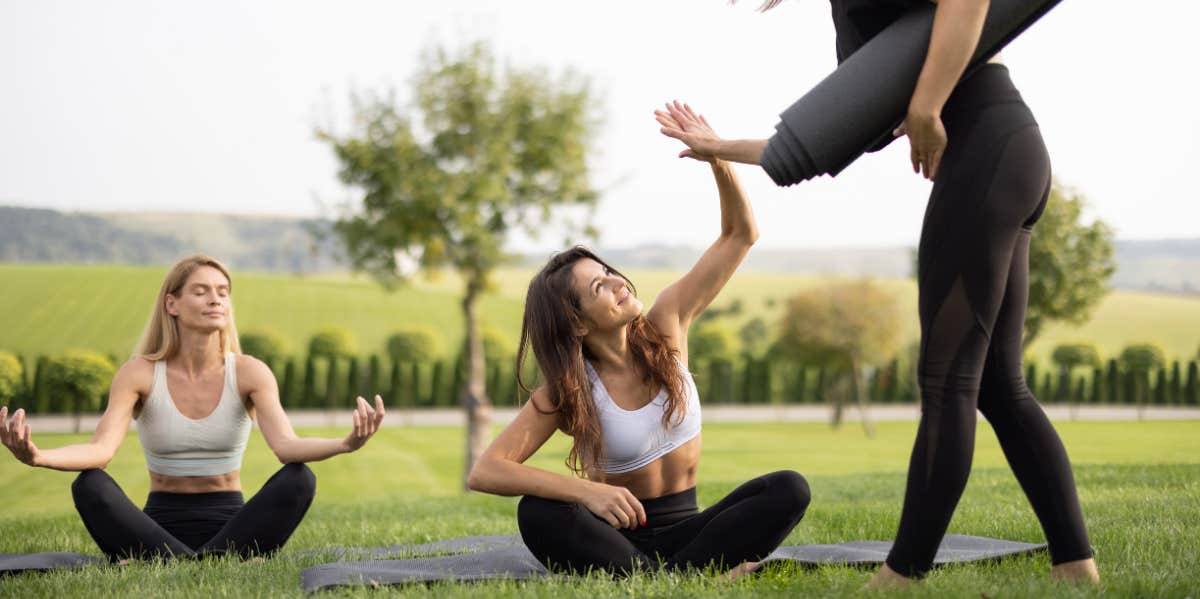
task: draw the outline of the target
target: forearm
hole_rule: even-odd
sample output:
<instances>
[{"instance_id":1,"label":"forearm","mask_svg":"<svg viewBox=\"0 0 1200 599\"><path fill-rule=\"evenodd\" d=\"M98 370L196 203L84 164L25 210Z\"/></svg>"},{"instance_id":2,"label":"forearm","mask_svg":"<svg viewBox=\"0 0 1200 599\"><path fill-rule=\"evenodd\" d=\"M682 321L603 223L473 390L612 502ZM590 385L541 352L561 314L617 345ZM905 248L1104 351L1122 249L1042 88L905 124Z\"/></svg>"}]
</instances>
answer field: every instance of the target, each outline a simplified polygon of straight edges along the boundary
<instances>
[{"instance_id":1,"label":"forearm","mask_svg":"<svg viewBox=\"0 0 1200 599\"><path fill-rule=\"evenodd\" d=\"M84 443L52 449L40 450L34 458L33 466L63 471L79 471L105 468L111 460L113 452L103 446L93 443Z\"/></svg>"},{"instance_id":2,"label":"forearm","mask_svg":"<svg viewBox=\"0 0 1200 599\"><path fill-rule=\"evenodd\" d=\"M303 463L320 461L341 454L349 452L349 448L344 439L316 438L302 438L298 437L279 441L272 448L278 459L283 463Z\"/></svg>"},{"instance_id":3,"label":"forearm","mask_svg":"<svg viewBox=\"0 0 1200 599\"><path fill-rule=\"evenodd\" d=\"M588 486L596 483L581 478L550 472L508 460L484 458L474 467L468 478L468 485L471 490L503 496L516 496L529 495L572 503L577 503L581 501Z\"/></svg>"},{"instance_id":4,"label":"forearm","mask_svg":"<svg viewBox=\"0 0 1200 599\"><path fill-rule=\"evenodd\" d=\"M940 0L935 15L928 52L908 108L910 114L940 115L941 110L962 75L976 48L989 5L989 0Z\"/></svg>"},{"instance_id":5,"label":"forearm","mask_svg":"<svg viewBox=\"0 0 1200 599\"><path fill-rule=\"evenodd\" d=\"M718 159L745 164L759 165L762 153L767 144L767 139L745 139L743 140L721 140L717 143L714 154Z\"/></svg>"},{"instance_id":6,"label":"forearm","mask_svg":"<svg viewBox=\"0 0 1200 599\"><path fill-rule=\"evenodd\" d=\"M719 191L721 214L721 234L722 238L739 240L750 246L757 240L758 235L756 223L750 204L730 163L718 160L711 165L714 177Z\"/></svg>"}]
</instances>

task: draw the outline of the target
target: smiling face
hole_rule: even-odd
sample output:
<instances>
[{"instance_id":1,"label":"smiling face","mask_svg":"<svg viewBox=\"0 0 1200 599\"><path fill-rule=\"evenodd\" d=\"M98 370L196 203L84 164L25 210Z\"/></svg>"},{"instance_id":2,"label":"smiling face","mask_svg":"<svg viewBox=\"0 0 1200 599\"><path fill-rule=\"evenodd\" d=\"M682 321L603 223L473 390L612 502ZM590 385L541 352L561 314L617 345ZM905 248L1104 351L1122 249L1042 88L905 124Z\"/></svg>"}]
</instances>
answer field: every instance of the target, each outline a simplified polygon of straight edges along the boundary
<instances>
[{"instance_id":1,"label":"smiling face","mask_svg":"<svg viewBox=\"0 0 1200 599\"><path fill-rule=\"evenodd\" d=\"M572 287L578 297L580 308L586 320L586 325L590 330L599 331L613 330L625 326L642 312L642 303L633 293L624 279L595 260L588 258L581 258L572 267Z\"/></svg>"},{"instance_id":2,"label":"smiling face","mask_svg":"<svg viewBox=\"0 0 1200 599\"><path fill-rule=\"evenodd\" d=\"M208 333L225 329L231 320L232 302L230 294L231 285L229 279L219 270L210 266L201 266L192 271L184 283L176 292L167 294L165 307L168 313L175 318L180 328Z\"/></svg>"}]
</instances>

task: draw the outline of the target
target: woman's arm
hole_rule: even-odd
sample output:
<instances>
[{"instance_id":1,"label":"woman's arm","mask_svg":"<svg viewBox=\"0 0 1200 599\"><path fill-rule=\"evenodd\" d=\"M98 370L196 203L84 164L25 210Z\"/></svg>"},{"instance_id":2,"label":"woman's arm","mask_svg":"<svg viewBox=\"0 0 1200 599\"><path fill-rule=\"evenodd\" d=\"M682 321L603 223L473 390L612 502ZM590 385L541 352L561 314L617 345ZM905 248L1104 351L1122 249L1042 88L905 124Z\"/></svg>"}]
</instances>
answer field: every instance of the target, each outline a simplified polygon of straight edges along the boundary
<instances>
[{"instance_id":1,"label":"woman's arm","mask_svg":"<svg viewBox=\"0 0 1200 599\"><path fill-rule=\"evenodd\" d=\"M915 173L923 173L927 179L934 180L947 143L945 131L940 118L942 108L959 80L976 49L989 6L989 0L939 0L935 15L928 52L909 105L905 121L897 135L907 134L910 141L910 159Z\"/></svg>"},{"instance_id":2,"label":"woman's arm","mask_svg":"<svg viewBox=\"0 0 1200 599\"><path fill-rule=\"evenodd\" d=\"M7 407L0 408L0 440L14 455L20 461L31 466L66 471L77 471L105 468L118 450L128 430L139 393L146 394L152 377L152 366L139 358L127 362L116 374L110 386L108 403L91 440L86 443L72 445L54 449L40 450L31 439L31 427L25 420L25 411L19 408L9 420Z\"/></svg>"},{"instance_id":3,"label":"woman's arm","mask_svg":"<svg viewBox=\"0 0 1200 599\"><path fill-rule=\"evenodd\" d=\"M319 461L339 454L352 452L362 447L378 429L385 414L384 404L379 396L375 396L375 410L371 409L362 397L357 397L357 406L353 414L353 430L347 437L339 439L329 438L300 438L295 432L280 402L277 384L273 374L263 362L250 356L239 356L237 366L240 385L250 397L256 413L257 422L266 442L281 463L301 463Z\"/></svg>"},{"instance_id":4,"label":"woman's arm","mask_svg":"<svg viewBox=\"0 0 1200 599\"><path fill-rule=\"evenodd\" d=\"M690 324L711 302L731 277L758 238L757 226L750 204L729 163L690 148L680 155L710 162L720 197L721 227L719 236L688 273L660 293L648 315L661 332L674 343L686 362L686 333ZM706 120L685 104L674 103L668 106L668 113L659 112L659 121L667 128L683 131L694 131L700 136L716 138Z\"/></svg>"},{"instance_id":5,"label":"woman's arm","mask_svg":"<svg viewBox=\"0 0 1200 599\"><path fill-rule=\"evenodd\" d=\"M655 110L655 116L662 126L660 132L667 136L679 140L689 147L678 155L709 161L714 159L755 165L759 165L762 153L769 140L764 139L726 140L715 134L702 115L695 115L688 104L675 101L666 105L667 111ZM690 118L694 116L697 126L684 126L693 124L686 120L682 122L673 115L678 114Z\"/></svg>"},{"instance_id":6,"label":"woman's arm","mask_svg":"<svg viewBox=\"0 0 1200 599\"><path fill-rule=\"evenodd\" d=\"M529 495L573 503L580 503L613 526L619 528L634 528L646 522L645 512L640 502L625 488L542 470L524 464L553 434L558 424L557 412L552 412L544 387L535 391L515 418L487 448L469 473L467 484L471 490L505 496Z\"/></svg>"}]
</instances>

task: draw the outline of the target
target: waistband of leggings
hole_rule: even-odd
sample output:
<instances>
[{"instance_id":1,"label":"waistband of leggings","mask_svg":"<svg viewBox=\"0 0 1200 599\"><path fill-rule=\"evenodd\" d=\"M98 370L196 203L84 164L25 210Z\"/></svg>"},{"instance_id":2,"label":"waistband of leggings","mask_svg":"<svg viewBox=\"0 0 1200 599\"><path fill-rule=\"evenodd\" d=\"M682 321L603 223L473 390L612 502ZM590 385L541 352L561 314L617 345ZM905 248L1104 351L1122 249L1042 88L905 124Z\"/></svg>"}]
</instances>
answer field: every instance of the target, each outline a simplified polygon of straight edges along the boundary
<instances>
[{"instance_id":1,"label":"waistband of leggings","mask_svg":"<svg viewBox=\"0 0 1200 599\"><path fill-rule=\"evenodd\" d=\"M684 491L649 499L639 499L646 513L648 520L658 521L695 514L699 512L695 486Z\"/></svg>"},{"instance_id":2,"label":"waistband of leggings","mask_svg":"<svg viewBox=\"0 0 1200 599\"><path fill-rule=\"evenodd\" d=\"M1004 64L988 63L980 67L968 77L960 81L943 107L943 118L952 117L962 113L997 104L1012 103L1024 103L1023 99L1012 81L1008 68Z\"/></svg>"},{"instance_id":3,"label":"waistband of leggings","mask_svg":"<svg viewBox=\"0 0 1200 599\"><path fill-rule=\"evenodd\" d=\"M198 493L177 493L157 491L149 493L145 507L155 509L184 509L214 507L239 507L244 505L244 498L241 491L229 491Z\"/></svg>"}]
</instances>

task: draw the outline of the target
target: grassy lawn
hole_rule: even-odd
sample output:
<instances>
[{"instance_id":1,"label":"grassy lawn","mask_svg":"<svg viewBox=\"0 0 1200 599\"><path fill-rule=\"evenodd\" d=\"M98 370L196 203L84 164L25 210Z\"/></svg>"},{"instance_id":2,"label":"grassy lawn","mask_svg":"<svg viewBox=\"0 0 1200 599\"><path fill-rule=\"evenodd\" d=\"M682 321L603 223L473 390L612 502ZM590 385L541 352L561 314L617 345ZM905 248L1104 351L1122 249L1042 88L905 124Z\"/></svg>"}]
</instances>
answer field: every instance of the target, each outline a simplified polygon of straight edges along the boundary
<instances>
[{"instance_id":1,"label":"grassy lawn","mask_svg":"<svg viewBox=\"0 0 1200 599\"><path fill-rule=\"evenodd\" d=\"M363 452L312 465L318 476L318 495L312 509L281 555L267 561L246 563L224 559L29 575L0 579L0 596L299 596L299 571L321 559L291 557L288 553L333 545L368 546L422 542L463 535L516 533L515 499L459 494L464 433L455 428L385 429ZM1200 549L1200 421L1060 423L1059 428L1072 457L1082 502L1108 595L1128 597L1194 597L1200 595L1196 563ZM839 542L858 539L890 539L895 531L915 423L883 423L875 439L867 439L853 425L836 432L821 424L707 424L699 488L701 505L709 505L749 477L789 467L807 475L815 498L807 515L787 540L788 544ZM596 577L570 582L472 583L386 588L383 592L415 596L676 597L856 595L871 571L837 566L812 570L782 567L734 584L707 577L653 575L618 581ZM99 554L72 508L69 491L72 474L26 468L6 456L0 462L0 552L69 551ZM981 427L972 477L950 531L1040 543L1043 535L986 424ZM1099 592L1049 583L1047 554L993 564L950 567L933 572L924 586L888 596L1096 596ZM138 504L144 500L148 484L136 436L130 436L108 470ZM278 466L255 433L242 472L248 494L257 489ZM535 465L561 472L567 442L560 434L533 461ZM43 447L54 447L85 438L71 435L35 436ZM350 589L332 594L376 596L380 590Z\"/></svg>"}]
</instances>

